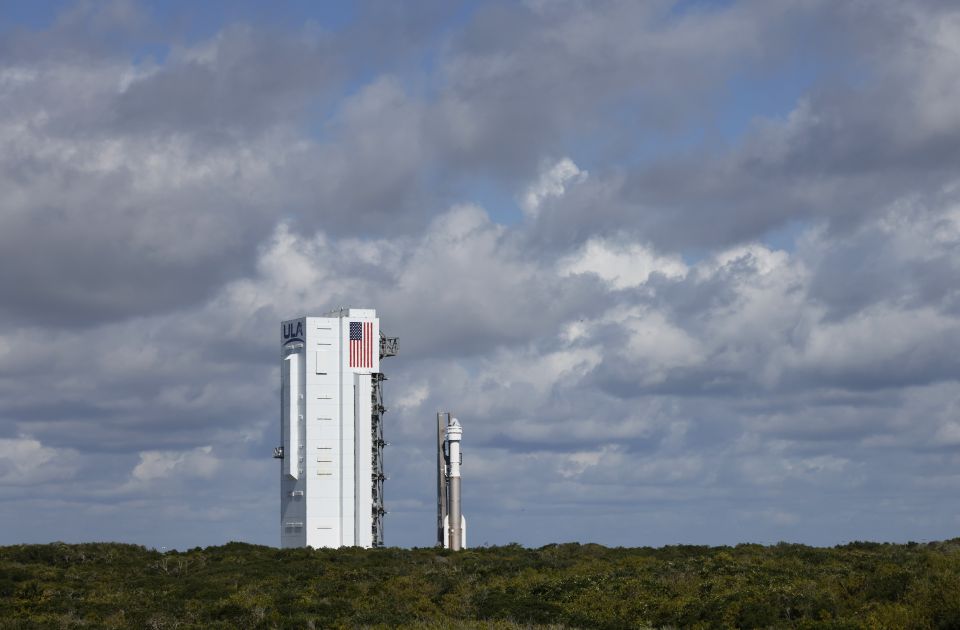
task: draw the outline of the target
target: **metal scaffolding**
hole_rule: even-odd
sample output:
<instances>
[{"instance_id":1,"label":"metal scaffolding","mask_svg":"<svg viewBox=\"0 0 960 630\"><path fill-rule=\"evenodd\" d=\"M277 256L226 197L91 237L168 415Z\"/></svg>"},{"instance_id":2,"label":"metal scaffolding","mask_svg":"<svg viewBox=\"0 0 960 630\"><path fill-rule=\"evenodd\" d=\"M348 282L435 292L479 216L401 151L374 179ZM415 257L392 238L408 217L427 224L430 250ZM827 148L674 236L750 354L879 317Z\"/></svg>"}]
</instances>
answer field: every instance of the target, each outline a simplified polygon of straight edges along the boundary
<instances>
[{"instance_id":1,"label":"metal scaffolding","mask_svg":"<svg viewBox=\"0 0 960 630\"><path fill-rule=\"evenodd\" d=\"M383 518L386 513L384 498L384 483L387 478L384 468L383 448L389 444L384 440L383 425L383 415L386 411L383 401L383 382L387 380L386 376L382 373L372 373L371 378L372 414L371 430L372 434L372 530L374 547L384 547L384 535ZM379 350L381 359L398 355L398 337L385 337L381 332Z\"/></svg>"},{"instance_id":2,"label":"metal scaffolding","mask_svg":"<svg viewBox=\"0 0 960 630\"><path fill-rule=\"evenodd\" d=\"M445 524L448 514L447 462L444 449L446 427L450 418L450 413L437 411L437 418L437 536L437 546L442 548L446 546L446 528Z\"/></svg>"}]
</instances>

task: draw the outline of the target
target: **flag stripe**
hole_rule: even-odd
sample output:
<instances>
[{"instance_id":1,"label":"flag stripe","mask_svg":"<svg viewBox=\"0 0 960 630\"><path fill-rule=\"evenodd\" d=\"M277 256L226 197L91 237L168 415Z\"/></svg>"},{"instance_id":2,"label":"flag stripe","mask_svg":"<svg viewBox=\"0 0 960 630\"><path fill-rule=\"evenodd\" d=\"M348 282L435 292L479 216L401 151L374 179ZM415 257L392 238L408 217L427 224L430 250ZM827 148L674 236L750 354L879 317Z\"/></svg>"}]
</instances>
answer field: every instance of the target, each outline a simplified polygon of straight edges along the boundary
<instances>
[{"instance_id":1,"label":"flag stripe","mask_svg":"<svg viewBox=\"0 0 960 630\"><path fill-rule=\"evenodd\" d=\"M373 322L349 322L348 327L349 332L348 336L349 344L349 367L360 367L373 368L373 355L375 344L373 330Z\"/></svg>"}]
</instances>

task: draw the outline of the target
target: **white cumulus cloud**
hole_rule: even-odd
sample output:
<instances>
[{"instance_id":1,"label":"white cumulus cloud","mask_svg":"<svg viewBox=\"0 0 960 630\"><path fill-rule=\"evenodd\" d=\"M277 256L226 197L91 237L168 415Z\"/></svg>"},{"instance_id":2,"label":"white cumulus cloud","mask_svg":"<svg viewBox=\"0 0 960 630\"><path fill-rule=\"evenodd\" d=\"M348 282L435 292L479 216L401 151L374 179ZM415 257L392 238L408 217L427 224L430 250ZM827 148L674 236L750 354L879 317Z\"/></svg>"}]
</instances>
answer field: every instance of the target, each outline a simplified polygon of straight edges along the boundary
<instances>
[{"instance_id":1,"label":"white cumulus cloud","mask_svg":"<svg viewBox=\"0 0 960 630\"><path fill-rule=\"evenodd\" d=\"M210 478L220 469L221 463L219 459L212 454L212 446L206 445L186 451L146 451L139 454L140 460L131 473L137 481L147 482L160 479L181 478Z\"/></svg>"},{"instance_id":2,"label":"white cumulus cloud","mask_svg":"<svg viewBox=\"0 0 960 630\"><path fill-rule=\"evenodd\" d=\"M77 452L71 449L53 448L42 444L39 440L26 436L0 439L0 484L13 486L18 485L28 485L69 478L75 474L79 468L80 460Z\"/></svg>"},{"instance_id":3,"label":"white cumulus cloud","mask_svg":"<svg viewBox=\"0 0 960 630\"><path fill-rule=\"evenodd\" d=\"M652 274L658 273L670 278L681 278L687 274L688 267L678 255L660 256L650 249L636 243L627 243L619 244L599 238L592 238L575 253L563 259L560 264L561 274L593 273L605 280L612 288L619 289L637 286L646 282Z\"/></svg>"},{"instance_id":4,"label":"white cumulus cloud","mask_svg":"<svg viewBox=\"0 0 960 630\"><path fill-rule=\"evenodd\" d=\"M550 167L543 170L537 181L529 186L522 197L521 206L528 216L533 217L537 215L544 200L550 197L558 197L564 194L568 185L586 179L588 173L582 170L569 158L563 158Z\"/></svg>"}]
</instances>

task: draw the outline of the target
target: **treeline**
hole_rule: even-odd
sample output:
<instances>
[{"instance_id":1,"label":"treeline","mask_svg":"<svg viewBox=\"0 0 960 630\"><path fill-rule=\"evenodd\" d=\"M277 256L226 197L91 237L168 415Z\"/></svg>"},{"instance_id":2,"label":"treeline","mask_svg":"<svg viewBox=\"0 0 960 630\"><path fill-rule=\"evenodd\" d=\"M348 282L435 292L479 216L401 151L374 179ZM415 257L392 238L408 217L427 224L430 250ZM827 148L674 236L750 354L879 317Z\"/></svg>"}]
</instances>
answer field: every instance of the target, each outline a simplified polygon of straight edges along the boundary
<instances>
[{"instance_id":1,"label":"treeline","mask_svg":"<svg viewBox=\"0 0 960 630\"><path fill-rule=\"evenodd\" d=\"M523 628L530 627L580 628L753 627L814 628L960 628L960 538L945 542L907 545L854 543L830 549L780 543L774 546L623 548L567 544L528 549L515 545L475 549L454 553L436 549L324 550L285 550L237 543L182 552L161 553L138 546L106 543L0 546L0 628L320 628L343 627Z\"/></svg>"}]
</instances>

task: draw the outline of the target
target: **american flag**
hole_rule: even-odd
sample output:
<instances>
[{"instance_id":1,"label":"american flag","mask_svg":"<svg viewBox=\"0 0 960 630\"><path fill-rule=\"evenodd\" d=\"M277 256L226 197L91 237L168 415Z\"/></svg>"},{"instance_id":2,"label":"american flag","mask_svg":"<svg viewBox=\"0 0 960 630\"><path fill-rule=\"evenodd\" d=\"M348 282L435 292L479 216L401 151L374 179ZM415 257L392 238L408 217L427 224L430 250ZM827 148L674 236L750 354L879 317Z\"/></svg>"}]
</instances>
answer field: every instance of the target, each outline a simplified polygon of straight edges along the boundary
<instances>
[{"instance_id":1,"label":"american flag","mask_svg":"<svg viewBox=\"0 0 960 630\"><path fill-rule=\"evenodd\" d=\"M363 322L357 321L349 323L349 367L373 367L372 361L373 351L373 322Z\"/></svg>"}]
</instances>

